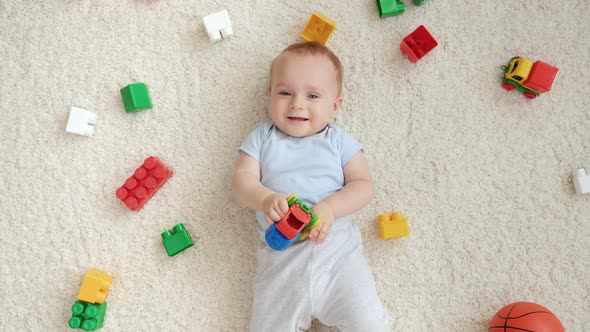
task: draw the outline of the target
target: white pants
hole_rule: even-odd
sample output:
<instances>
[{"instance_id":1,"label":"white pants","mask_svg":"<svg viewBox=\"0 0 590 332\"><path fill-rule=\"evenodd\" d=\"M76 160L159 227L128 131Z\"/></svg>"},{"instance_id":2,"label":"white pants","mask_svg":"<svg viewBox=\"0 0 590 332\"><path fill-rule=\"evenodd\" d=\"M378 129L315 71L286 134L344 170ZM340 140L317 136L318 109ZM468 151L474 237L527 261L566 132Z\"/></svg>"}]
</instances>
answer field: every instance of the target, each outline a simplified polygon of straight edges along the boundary
<instances>
[{"instance_id":1,"label":"white pants","mask_svg":"<svg viewBox=\"0 0 590 332\"><path fill-rule=\"evenodd\" d=\"M389 331L389 314L384 309L378 297L372 273L362 253L361 237L358 227L347 221L335 223L325 242L318 246L307 240L295 243L285 251L276 251L265 245L258 249L258 263L252 316L250 328L252 332L276 331L293 332L305 331L310 327L312 319L316 318L326 325L338 327L342 331L376 332L381 331Z\"/></svg>"}]
</instances>

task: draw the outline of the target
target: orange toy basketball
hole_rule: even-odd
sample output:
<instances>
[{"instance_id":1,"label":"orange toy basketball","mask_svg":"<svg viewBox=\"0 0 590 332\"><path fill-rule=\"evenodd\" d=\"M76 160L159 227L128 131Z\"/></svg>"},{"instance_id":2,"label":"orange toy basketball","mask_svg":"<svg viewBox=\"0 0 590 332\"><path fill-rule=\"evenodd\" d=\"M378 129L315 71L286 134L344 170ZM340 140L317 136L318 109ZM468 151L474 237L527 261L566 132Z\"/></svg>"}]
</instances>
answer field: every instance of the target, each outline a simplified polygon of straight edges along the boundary
<instances>
[{"instance_id":1,"label":"orange toy basketball","mask_svg":"<svg viewBox=\"0 0 590 332\"><path fill-rule=\"evenodd\" d=\"M559 319L548 309L540 305L529 302L516 302L505 306L497 312L490 322L488 332L566 332Z\"/></svg>"}]
</instances>

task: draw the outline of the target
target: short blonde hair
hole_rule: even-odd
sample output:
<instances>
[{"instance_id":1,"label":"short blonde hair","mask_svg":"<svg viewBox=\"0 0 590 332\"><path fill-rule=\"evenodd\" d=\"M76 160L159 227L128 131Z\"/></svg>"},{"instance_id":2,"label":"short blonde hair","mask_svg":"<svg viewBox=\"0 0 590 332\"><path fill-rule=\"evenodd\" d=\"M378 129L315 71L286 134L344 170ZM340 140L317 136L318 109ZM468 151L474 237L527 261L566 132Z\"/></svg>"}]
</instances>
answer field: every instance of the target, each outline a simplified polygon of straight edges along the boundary
<instances>
[{"instance_id":1,"label":"short blonde hair","mask_svg":"<svg viewBox=\"0 0 590 332\"><path fill-rule=\"evenodd\" d=\"M318 42L298 42L290 45L286 48L272 61L271 66L270 75L272 81L272 74L274 65L277 59L281 54L289 52L300 54L322 55L325 56L332 62L337 73L338 95L342 94L343 69L342 65L339 59L329 48L322 44Z\"/></svg>"}]
</instances>

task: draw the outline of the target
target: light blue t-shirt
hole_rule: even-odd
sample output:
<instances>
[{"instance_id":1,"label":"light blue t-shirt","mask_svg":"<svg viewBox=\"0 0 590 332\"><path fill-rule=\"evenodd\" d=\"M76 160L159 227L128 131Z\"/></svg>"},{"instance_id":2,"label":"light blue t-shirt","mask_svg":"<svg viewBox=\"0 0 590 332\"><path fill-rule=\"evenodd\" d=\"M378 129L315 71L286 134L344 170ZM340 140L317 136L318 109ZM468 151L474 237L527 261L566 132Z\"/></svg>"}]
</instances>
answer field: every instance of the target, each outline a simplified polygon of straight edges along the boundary
<instances>
[{"instance_id":1,"label":"light blue t-shirt","mask_svg":"<svg viewBox=\"0 0 590 332\"><path fill-rule=\"evenodd\" d=\"M362 147L360 143L341 128L331 124L319 133L306 137L294 137L284 133L269 120L267 120L257 127L242 144L239 149L253 157L260 163L261 171L261 183L272 190L287 196L294 193L307 205L311 207L341 189L344 185L344 178L343 167ZM268 226L263 211L256 211L260 232L264 233Z\"/></svg>"}]
</instances>

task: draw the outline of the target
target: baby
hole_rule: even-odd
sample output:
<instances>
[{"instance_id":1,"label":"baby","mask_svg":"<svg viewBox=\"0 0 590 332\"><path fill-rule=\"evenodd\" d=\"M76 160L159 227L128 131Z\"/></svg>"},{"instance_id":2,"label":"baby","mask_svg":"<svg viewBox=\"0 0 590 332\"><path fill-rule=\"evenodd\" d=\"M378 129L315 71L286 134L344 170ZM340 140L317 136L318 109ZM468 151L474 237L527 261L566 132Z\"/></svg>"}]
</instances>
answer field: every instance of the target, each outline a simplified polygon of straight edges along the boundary
<instances>
[{"instance_id":1,"label":"baby","mask_svg":"<svg viewBox=\"0 0 590 332\"><path fill-rule=\"evenodd\" d=\"M267 245L261 245L257 254L258 264L250 331L303 331L309 328L313 318L344 331L389 331L389 315L384 309L379 299L371 271L362 252L361 236L358 227L350 221L349 215L366 206L373 197L374 191L372 175L359 143L342 129L331 123L340 109L343 99L341 95L343 71L339 58L324 45L313 42L292 44L276 57L271 66L271 77L268 95L271 101L270 114L272 121L265 121L254 130L239 148L240 155L233 175L232 190L239 203L256 210L260 234L263 241L266 228L283 217L288 211L287 195L294 193L322 219L320 226L311 230L308 239L295 243L284 251L275 251Z\"/></svg>"}]
</instances>

